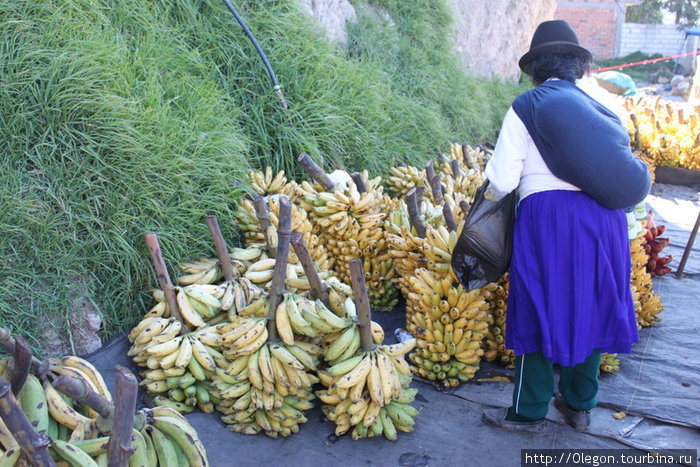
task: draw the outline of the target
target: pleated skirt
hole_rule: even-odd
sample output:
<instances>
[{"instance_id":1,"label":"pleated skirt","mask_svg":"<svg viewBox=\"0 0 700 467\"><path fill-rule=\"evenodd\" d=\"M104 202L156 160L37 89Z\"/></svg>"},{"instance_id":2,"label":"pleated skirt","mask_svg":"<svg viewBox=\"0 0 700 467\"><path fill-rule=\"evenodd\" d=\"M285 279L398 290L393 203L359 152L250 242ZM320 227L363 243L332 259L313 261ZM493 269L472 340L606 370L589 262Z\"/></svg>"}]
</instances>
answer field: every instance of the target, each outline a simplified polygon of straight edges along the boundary
<instances>
[{"instance_id":1,"label":"pleated skirt","mask_svg":"<svg viewBox=\"0 0 700 467\"><path fill-rule=\"evenodd\" d=\"M540 351L554 363L569 366L582 362L596 349L609 353L629 353L633 344L638 341L637 325L630 285L631 262L626 218L623 211L606 209L581 191L554 190L531 194L521 201L518 207L514 230L513 251L509 276L509 291L506 322L506 347L514 350L517 355Z\"/></svg>"}]
</instances>

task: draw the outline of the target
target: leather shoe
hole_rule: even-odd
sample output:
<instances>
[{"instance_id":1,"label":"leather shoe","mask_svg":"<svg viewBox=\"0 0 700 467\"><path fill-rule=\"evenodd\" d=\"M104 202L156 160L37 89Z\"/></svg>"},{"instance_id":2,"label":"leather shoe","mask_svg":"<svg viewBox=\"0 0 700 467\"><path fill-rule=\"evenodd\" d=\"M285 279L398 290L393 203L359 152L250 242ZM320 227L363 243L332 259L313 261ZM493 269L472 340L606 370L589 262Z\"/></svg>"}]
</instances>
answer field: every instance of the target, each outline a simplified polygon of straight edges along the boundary
<instances>
[{"instance_id":1,"label":"leather shoe","mask_svg":"<svg viewBox=\"0 0 700 467\"><path fill-rule=\"evenodd\" d=\"M483 421L488 424L502 429L507 431L518 432L543 433L547 427L544 419L530 422L521 422L506 420L506 416L508 412L508 407L504 408L490 408L483 411L482 418Z\"/></svg>"},{"instance_id":2,"label":"leather shoe","mask_svg":"<svg viewBox=\"0 0 700 467\"><path fill-rule=\"evenodd\" d=\"M561 413L564 417L566 423L576 430L579 431L585 431L590 424L591 416L591 411L582 411L571 408L564 400L560 393L556 393L554 401L554 405Z\"/></svg>"}]
</instances>

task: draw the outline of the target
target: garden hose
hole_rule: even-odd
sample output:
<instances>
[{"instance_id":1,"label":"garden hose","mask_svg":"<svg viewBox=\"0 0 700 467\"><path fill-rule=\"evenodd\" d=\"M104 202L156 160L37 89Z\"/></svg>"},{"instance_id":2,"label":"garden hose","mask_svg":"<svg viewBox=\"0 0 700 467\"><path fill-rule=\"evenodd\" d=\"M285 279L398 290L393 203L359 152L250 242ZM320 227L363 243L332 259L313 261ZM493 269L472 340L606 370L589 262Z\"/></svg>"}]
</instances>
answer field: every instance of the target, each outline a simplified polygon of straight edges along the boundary
<instances>
[{"instance_id":1,"label":"garden hose","mask_svg":"<svg viewBox=\"0 0 700 467\"><path fill-rule=\"evenodd\" d=\"M275 93L279 96L281 105L285 110L288 108L287 103L282 92L281 87L273 70L264 52L243 19L229 1L230 0L223 0L223 1L234 16L246 34L253 44L262 59L264 64L273 83Z\"/></svg>"}]
</instances>

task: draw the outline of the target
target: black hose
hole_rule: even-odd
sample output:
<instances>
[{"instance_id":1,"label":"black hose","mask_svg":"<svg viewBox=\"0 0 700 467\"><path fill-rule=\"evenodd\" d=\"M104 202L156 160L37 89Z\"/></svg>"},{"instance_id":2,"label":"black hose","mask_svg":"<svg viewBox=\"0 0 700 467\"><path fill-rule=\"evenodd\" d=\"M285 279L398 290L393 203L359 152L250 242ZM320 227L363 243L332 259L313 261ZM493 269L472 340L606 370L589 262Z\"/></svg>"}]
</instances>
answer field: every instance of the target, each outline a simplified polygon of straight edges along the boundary
<instances>
[{"instance_id":1,"label":"black hose","mask_svg":"<svg viewBox=\"0 0 700 467\"><path fill-rule=\"evenodd\" d=\"M286 110L288 107L279 83L275 74L265 54L259 44L241 16L240 16L231 3L227 0L223 0L223 1L234 16L244 31L255 47L263 62L274 85L274 90L279 97L282 107Z\"/></svg>"}]
</instances>

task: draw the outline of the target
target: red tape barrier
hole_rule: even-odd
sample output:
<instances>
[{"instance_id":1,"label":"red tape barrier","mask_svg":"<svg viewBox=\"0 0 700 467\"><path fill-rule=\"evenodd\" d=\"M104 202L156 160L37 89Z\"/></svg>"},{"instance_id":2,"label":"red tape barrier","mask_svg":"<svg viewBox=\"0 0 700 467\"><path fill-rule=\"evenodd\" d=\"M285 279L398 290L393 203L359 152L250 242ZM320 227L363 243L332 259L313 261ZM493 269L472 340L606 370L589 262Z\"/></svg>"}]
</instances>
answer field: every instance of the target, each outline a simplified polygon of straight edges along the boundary
<instances>
[{"instance_id":1,"label":"red tape barrier","mask_svg":"<svg viewBox=\"0 0 700 467\"><path fill-rule=\"evenodd\" d=\"M671 59L693 55L699 54L700 50L696 50L698 51L677 55L646 60L632 63L613 66L591 70L589 71L590 73L611 70L618 70L626 67L638 65L645 65Z\"/></svg>"}]
</instances>

